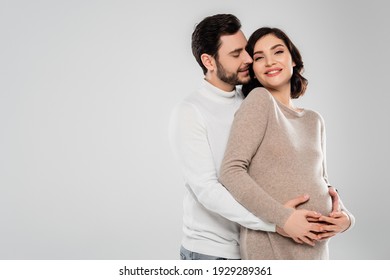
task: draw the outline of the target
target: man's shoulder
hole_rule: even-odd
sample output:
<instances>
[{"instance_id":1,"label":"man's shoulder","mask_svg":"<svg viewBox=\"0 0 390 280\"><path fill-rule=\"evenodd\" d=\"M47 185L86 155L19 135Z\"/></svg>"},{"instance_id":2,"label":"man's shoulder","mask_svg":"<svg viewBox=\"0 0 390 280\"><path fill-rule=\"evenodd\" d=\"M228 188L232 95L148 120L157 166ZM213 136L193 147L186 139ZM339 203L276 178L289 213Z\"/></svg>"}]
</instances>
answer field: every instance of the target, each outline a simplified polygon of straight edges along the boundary
<instances>
[{"instance_id":1,"label":"man's shoulder","mask_svg":"<svg viewBox=\"0 0 390 280\"><path fill-rule=\"evenodd\" d=\"M199 117L200 113L199 107L201 106L201 102L199 100L199 94L196 92L192 92L194 93L191 93L186 96L175 105L172 112L172 117L176 118L177 119L186 119L190 117L193 118Z\"/></svg>"},{"instance_id":2,"label":"man's shoulder","mask_svg":"<svg viewBox=\"0 0 390 280\"><path fill-rule=\"evenodd\" d=\"M189 110L194 109L199 106L202 102L199 100L201 99L199 93L194 91L194 92L191 93L184 97L176 104L175 108L178 109L184 109Z\"/></svg>"},{"instance_id":3,"label":"man's shoulder","mask_svg":"<svg viewBox=\"0 0 390 280\"><path fill-rule=\"evenodd\" d=\"M177 107L180 107L189 109L194 110L199 112L202 111L211 106L216 102L212 102L208 97L204 93L202 88L198 88L190 93L181 100L177 105Z\"/></svg>"},{"instance_id":4,"label":"man's shoulder","mask_svg":"<svg viewBox=\"0 0 390 280\"><path fill-rule=\"evenodd\" d=\"M200 95L199 90L195 90L193 91L187 95L182 99L181 103L185 103L194 104L198 103L202 98L201 93Z\"/></svg>"}]
</instances>

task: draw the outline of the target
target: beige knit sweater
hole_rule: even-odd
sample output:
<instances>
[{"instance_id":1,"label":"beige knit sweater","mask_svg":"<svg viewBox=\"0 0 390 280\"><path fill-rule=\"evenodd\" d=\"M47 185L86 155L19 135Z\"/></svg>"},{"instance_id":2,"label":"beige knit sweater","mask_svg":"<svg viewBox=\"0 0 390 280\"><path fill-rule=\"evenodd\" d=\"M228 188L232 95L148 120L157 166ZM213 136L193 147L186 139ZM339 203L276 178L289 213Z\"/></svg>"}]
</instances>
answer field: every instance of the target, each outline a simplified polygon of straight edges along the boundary
<instances>
[{"instance_id":1,"label":"beige knit sweater","mask_svg":"<svg viewBox=\"0 0 390 280\"><path fill-rule=\"evenodd\" d=\"M325 135L323 119L318 113L308 110L297 112L280 103L264 88L256 88L250 93L236 113L221 169L220 181L232 194L243 205L257 216L283 227L293 210L285 208L283 204L290 199L303 194L310 194L310 200L304 204L304 209L313 210L328 215L332 209L331 198L328 193L328 183L326 171L325 152ZM328 241L320 241L313 247L296 243L292 239L283 237L276 233L250 230L242 227L241 234L241 253L243 259L328 259Z\"/></svg>"}]
</instances>

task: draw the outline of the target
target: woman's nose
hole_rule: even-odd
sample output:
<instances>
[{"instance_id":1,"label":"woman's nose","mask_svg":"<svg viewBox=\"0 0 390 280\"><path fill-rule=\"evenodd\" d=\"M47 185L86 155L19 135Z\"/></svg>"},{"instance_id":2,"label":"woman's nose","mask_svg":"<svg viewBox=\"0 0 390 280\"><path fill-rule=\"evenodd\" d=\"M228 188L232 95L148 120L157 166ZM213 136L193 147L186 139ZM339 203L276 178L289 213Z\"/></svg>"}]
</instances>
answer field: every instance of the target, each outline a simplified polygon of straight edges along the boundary
<instances>
[{"instance_id":1,"label":"woman's nose","mask_svg":"<svg viewBox=\"0 0 390 280\"><path fill-rule=\"evenodd\" d=\"M266 66L272 66L274 64L274 60L272 56L267 56L269 57L265 57Z\"/></svg>"}]
</instances>

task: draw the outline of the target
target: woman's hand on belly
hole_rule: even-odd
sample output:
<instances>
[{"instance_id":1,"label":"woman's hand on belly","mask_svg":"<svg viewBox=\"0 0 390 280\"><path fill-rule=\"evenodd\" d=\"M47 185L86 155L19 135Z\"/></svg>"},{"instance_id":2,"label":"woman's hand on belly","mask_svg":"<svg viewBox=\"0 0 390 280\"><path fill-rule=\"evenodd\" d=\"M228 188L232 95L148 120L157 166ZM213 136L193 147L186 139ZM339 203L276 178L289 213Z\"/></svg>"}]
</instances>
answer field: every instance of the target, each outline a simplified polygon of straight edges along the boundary
<instances>
[{"instance_id":1,"label":"woman's hand on belly","mask_svg":"<svg viewBox=\"0 0 390 280\"><path fill-rule=\"evenodd\" d=\"M314 211L304 210L305 209L300 209L294 211L287 220L283 228L283 229L295 242L300 243L305 243L309 245L314 246L314 240L319 240L317 233L321 231L322 224L318 223L309 222L308 219L313 219L320 218L322 215Z\"/></svg>"},{"instance_id":2,"label":"woman's hand on belly","mask_svg":"<svg viewBox=\"0 0 390 280\"><path fill-rule=\"evenodd\" d=\"M305 194L306 195L302 195L288 201L283 205L286 207L296 209L298 206L303 204L309 200L309 195ZM291 238L281 227L277 226L276 227L276 232L280 235L286 237ZM318 217L314 220L318 221ZM301 243L302 245L302 242L298 242ZM311 243L310 245L312 245ZM314 243L313 244L314 246Z\"/></svg>"},{"instance_id":3,"label":"woman's hand on belly","mask_svg":"<svg viewBox=\"0 0 390 280\"><path fill-rule=\"evenodd\" d=\"M341 209L339 203L339 197L337 192L335 188L331 186L329 188L329 195L331 196L332 202L332 212L337 212L341 211Z\"/></svg>"},{"instance_id":4,"label":"woman's hand on belly","mask_svg":"<svg viewBox=\"0 0 390 280\"><path fill-rule=\"evenodd\" d=\"M299 206L305 207L301 205L304 205L309 200L310 196L307 194L305 194L292 199L288 201L283 205L286 207L295 209ZM293 238L282 228L278 226L276 226L276 232L280 235L289 238L293 239L296 242L300 244L306 243L307 244L313 246L315 245L314 240L311 238L307 238L302 241L301 239L297 238ZM319 216L320 215L316 215L315 217L308 216L306 221L313 222L318 222ZM317 238L318 240L318 236L316 236Z\"/></svg>"},{"instance_id":5,"label":"woman's hand on belly","mask_svg":"<svg viewBox=\"0 0 390 280\"><path fill-rule=\"evenodd\" d=\"M300 205L304 208L304 204L310 199L309 195L305 194L306 195L299 196L286 202L284 205L286 207L295 209L294 213L290 217L286 222L284 228L276 228L277 233L285 237L290 237L296 242L300 244L304 243L313 246L315 245L315 240L319 240L318 235L314 232L318 232L321 224L313 222L317 220L322 216L316 212L303 209L301 210L295 210Z\"/></svg>"}]
</instances>

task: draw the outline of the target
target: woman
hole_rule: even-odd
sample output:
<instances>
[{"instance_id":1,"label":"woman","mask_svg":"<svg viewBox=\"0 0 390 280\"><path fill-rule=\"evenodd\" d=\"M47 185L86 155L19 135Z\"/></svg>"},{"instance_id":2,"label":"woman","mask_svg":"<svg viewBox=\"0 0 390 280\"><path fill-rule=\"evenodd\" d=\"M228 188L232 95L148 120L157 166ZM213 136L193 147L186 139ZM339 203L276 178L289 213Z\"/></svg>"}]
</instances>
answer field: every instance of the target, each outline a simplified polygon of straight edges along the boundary
<instances>
[{"instance_id":1,"label":"woman","mask_svg":"<svg viewBox=\"0 0 390 280\"><path fill-rule=\"evenodd\" d=\"M275 28L260 28L252 34L248 41L247 50L253 61L251 72L251 83L243 87L243 94L247 96L235 116L225 156L222 164L220 180L236 199L256 215L276 224L291 238L287 238L275 233L256 231L243 228L241 232L241 251L243 259L328 259L328 238L339 232L345 231L354 221L353 216L344 209L331 215L332 205L328 190L329 184L327 179L325 153L325 130L322 117L316 112L295 107L291 100L302 96L306 89L307 81L301 74L304 66L300 53L284 32ZM287 208L282 205L290 198L306 192L311 197L304 207L308 210ZM310 223L315 218L316 212L323 215L317 219L324 224ZM316 241L314 246L308 246L312 240Z\"/></svg>"}]
</instances>

